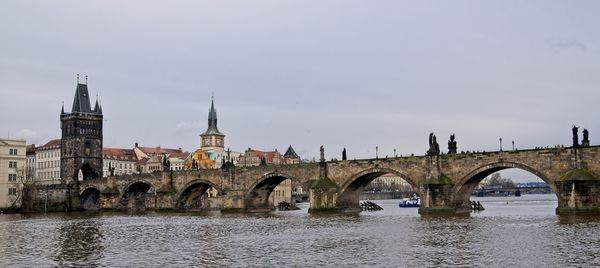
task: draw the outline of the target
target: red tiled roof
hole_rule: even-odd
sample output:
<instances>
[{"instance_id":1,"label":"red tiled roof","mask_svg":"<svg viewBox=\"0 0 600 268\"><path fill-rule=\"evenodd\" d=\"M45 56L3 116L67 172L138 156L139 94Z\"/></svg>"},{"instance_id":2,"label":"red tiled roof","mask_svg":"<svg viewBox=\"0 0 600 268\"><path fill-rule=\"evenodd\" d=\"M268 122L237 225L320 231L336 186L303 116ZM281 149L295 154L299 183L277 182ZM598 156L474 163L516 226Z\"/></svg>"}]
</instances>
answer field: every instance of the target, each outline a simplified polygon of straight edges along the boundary
<instances>
[{"instance_id":1,"label":"red tiled roof","mask_svg":"<svg viewBox=\"0 0 600 268\"><path fill-rule=\"evenodd\" d=\"M103 158L104 159L110 159L128 161L137 161L137 158L134 151L132 149L112 148L103 148L102 152Z\"/></svg>"},{"instance_id":2,"label":"red tiled roof","mask_svg":"<svg viewBox=\"0 0 600 268\"><path fill-rule=\"evenodd\" d=\"M184 152L180 149L161 148L160 146L158 147L138 147L140 146L136 147L146 154L150 155L159 154L167 154L178 153L182 153Z\"/></svg>"},{"instance_id":3,"label":"red tiled roof","mask_svg":"<svg viewBox=\"0 0 600 268\"><path fill-rule=\"evenodd\" d=\"M261 151L253 149L250 150L250 152L255 152L257 156L261 159L263 158L263 155L267 155L265 157L268 163L272 163L275 155L279 155L279 158L281 158L281 156L277 150L273 151Z\"/></svg>"},{"instance_id":4,"label":"red tiled roof","mask_svg":"<svg viewBox=\"0 0 600 268\"><path fill-rule=\"evenodd\" d=\"M45 144L39 147L36 147L35 150L45 150L56 149L60 148L61 144L61 139L53 139L55 140L51 140Z\"/></svg>"},{"instance_id":5,"label":"red tiled roof","mask_svg":"<svg viewBox=\"0 0 600 268\"><path fill-rule=\"evenodd\" d=\"M191 154L187 152L177 153L179 152L173 152L175 153L170 153L169 156L170 157L184 159L185 159Z\"/></svg>"}]
</instances>

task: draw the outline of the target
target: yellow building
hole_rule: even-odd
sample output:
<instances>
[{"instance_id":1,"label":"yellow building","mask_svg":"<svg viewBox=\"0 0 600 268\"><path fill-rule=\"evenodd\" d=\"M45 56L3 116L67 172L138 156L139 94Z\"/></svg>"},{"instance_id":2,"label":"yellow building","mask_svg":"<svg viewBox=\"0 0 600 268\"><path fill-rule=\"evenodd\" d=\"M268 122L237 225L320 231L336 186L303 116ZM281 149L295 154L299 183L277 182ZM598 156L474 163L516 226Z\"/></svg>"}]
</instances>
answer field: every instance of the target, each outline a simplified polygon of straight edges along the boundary
<instances>
[{"instance_id":1,"label":"yellow building","mask_svg":"<svg viewBox=\"0 0 600 268\"><path fill-rule=\"evenodd\" d=\"M215 160L211 160L203 149L197 149L186 161L185 165L188 170L195 169L214 169L215 167Z\"/></svg>"}]
</instances>

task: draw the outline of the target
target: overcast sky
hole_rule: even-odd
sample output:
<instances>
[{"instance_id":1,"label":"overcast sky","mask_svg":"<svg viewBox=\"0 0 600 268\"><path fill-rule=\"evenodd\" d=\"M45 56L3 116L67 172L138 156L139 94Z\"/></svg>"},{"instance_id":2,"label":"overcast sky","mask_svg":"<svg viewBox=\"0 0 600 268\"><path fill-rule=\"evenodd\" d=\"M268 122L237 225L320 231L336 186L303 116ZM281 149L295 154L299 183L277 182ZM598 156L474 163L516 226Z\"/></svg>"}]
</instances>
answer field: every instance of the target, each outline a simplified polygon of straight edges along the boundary
<instances>
[{"instance_id":1,"label":"overcast sky","mask_svg":"<svg viewBox=\"0 0 600 268\"><path fill-rule=\"evenodd\" d=\"M53 138L60 138L59 117L62 101L70 112L78 73L89 76L90 96L100 95L104 113L104 146L130 148L137 142L144 146L180 147L191 151L199 146L199 134L206 129L210 97L214 93L220 129L226 136L226 146L236 151L252 148L283 151L291 144L303 158L317 157L319 145L324 144L328 158L341 158L342 147L347 147L349 158L374 158L377 145L381 157L392 155L395 147L399 154L424 154L428 146L428 134L435 131L441 148L446 149L448 136L456 132L459 150L497 150L501 136L507 149L513 139L519 149L570 143L572 123L589 129L591 142L595 145L600 127L598 102L600 98L600 1L466 1L278 1L0 1L0 137L25 138L30 143L41 144Z\"/></svg>"}]
</instances>

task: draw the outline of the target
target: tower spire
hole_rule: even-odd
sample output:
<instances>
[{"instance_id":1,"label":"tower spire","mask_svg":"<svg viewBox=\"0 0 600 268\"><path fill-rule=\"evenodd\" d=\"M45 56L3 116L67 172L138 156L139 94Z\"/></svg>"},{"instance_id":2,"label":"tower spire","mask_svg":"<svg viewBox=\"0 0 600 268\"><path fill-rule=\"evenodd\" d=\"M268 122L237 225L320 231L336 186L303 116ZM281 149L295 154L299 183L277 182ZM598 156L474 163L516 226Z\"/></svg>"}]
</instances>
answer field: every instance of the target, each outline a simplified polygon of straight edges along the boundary
<instances>
[{"instance_id":1,"label":"tower spire","mask_svg":"<svg viewBox=\"0 0 600 268\"><path fill-rule=\"evenodd\" d=\"M61 115L64 114L65 114L64 109L64 101L62 101Z\"/></svg>"}]
</instances>

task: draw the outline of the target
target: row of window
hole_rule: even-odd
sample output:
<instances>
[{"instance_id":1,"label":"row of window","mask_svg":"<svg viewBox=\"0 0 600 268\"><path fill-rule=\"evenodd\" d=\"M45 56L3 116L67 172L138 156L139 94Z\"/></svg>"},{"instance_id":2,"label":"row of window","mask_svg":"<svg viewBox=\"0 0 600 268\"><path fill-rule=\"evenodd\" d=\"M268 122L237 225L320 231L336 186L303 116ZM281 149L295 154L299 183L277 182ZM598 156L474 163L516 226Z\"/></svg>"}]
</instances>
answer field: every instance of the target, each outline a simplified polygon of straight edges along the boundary
<instances>
[{"instance_id":1,"label":"row of window","mask_svg":"<svg viewBox=\"0 0 600 268\"><path fill-rule=\"evenodd\" d=\"M57 161L38 162L37 164L37 168L47 168L60 167L60 160L55 160Z\"/></svg>"},{"instance_id":2,"label":"row of window","mask_svg":"<svg viewBox=\"0 0 600 268\"><path fill-rule=\"evenodd\" d=\"M60 151L52 151L54 152L50 152L36 153L36 154L40 156L38 157L42 159L45 158L60 157L59 152Z\"/></svg>"},{"instance_id":3,"label":"row of window","mask_svg":"<svg viewBox=\"0 0 600 268\"><path fill-rule=\"evenodd\" d=\"M285 196L286 191L282 190L276 190L274 191L273 191L272 195L275 197L285 197L286 195Z\"/></svg>"},{"instance_id":4,"label":"row of window","mask_svg":"<svg viewBox=\"0 0 600 268\"><path fill-rule=\"evenodd\" d=\"M9 149L9 155L18 155L18 150L16 149Z\"/></svg>"},{"instance_id":5,"label":"row of window","mask_svg":"<svg viewBox=\"0 0 600 268\"><path fill-rule=\"evenodd\" d=\"M206 146L210 146L211 144L211 139L212 138L208 137L204 139L204 145ZM218 146L222 146L223 144L223 143L222 139L217 138L216 141L216 145Z\"/></svg>"},{"instance_id":6,"label":"row of window","mask_svg":"<svg viewBox=\"0 0 600 268\"><path fill-rule=\"evenodd\" d=\"M38 172L38 179L47 179L56 178L60 177L60 172L58 171L51 171L47 172Z\"/></svg>"},{"instance_id":7,"label":"row of window","mask_svg":"<svg viewBox=\"0 0 600 268\"><path fill-rule=\"evenodd\" d=\"M117 168L124 169L122 168L128 169L132 169L132 163L128 163L122 164L124 163L119 163L119 167ZM109 162L105 161L103 165L105 166L103 167L109 167L109 164L111 168L112 167L116 168L116 163L114 162Z\"/></svg>"},{"instance_id":8,"label":"row of window","mask_svg":"<svg viewBox=\"0 0 600 268\"><path fill-rule=\"evenodd\" d=\"M82 135L86 135L90 134L91 135L99 135L100 133L100 131L96 129L84 128L74 128L69 125L68 127L67 125L66 134L68 135L77 134Z\"/></svg>"}]
</instances>

